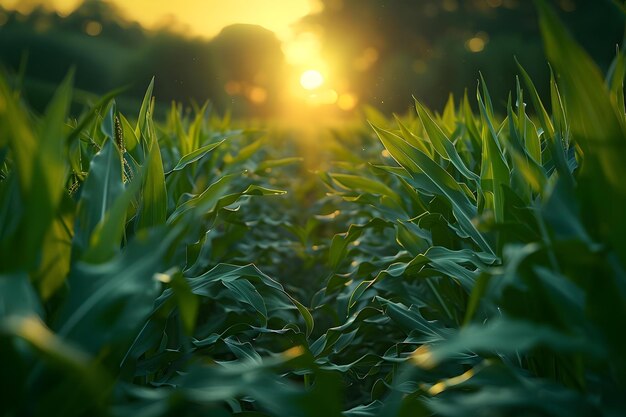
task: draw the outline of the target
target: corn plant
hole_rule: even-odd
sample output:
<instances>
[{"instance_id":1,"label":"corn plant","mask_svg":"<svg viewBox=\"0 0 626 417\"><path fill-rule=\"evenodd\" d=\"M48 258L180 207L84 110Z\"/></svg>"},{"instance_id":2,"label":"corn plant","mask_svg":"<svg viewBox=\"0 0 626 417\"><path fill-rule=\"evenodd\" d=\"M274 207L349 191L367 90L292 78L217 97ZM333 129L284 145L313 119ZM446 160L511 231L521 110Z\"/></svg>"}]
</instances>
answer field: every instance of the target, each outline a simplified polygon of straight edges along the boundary
<instances>
[{"instance_id":1,"label":"corn plant","mask_svg":"<svg viewBox=\"0 0 626 417\"><path fill-rule=\"evenodd\" d=\"M254 196L281 196L284 192L264 187L253 173L267 166L283 166L294 159L280 163L255 157L262 140L257 132L230 131L225 121L209 115L205 105L191 118L174 106L165 125L155 126L151 83L134 125L116 110L112 96L105 97L79 119L65 122L71 100L71 77L67 77L42 117L33 116L24 106L17 91L11 90L5 81L0 82L3 178L2 183L2 350L10 360L3 362L3 391L11 394L3 406L6 413L81 415L86 413L111 414L111 401L127 411L145 395L141 387L172 384L194 362L203 378L220 378L233 372L227 364L217 365L216 359L231 359L259 377L246 388L236 384L230 392L197 400L191 390L185 396L207 409L222 408L240 394L252 394L279 382L268 372L303 354L297 347L313 325L309 312L278 283L251 264L224 264L211 245L231 228L243 224L236 212ZM174 408L169 390L161 389L164 411ZM253 348L249 341L264 336L275 344L261 342ZM295 385L288 393L292 396L300 395ZM58 404L59 395L66 396L62 405Z\"/></svg>"},{"instance_id":2,"label":"corn plant","mask_svg":"<svg viewBox=\"0 0 626 417\"><path fill-rule=\"evenodd\" d=\"M457 107L452 98L441 115L432 113L416 99L416 117L398 118L396 128L373 127L389 158L366 168L344 166L344 172L327 175L326 181L344 200L364 205L372 217L365 223L334 237L330 256L344 281L346 332L356 332L355 340L375 323L379 324L378 335L393 335L378 343L376 366L385 372L372 378L371 415L443 415L620 415L625 405L620 394L624 381L624 343L620 330L624 315L623 222L624 193L617 179L624 166L617 161L624 152L624 143L623 54L619 51L609 76L604 80L591 60L567 34L551 10L539 3L547 53L554 70L551 80L551 116L522 66L514 100L510 98L503 116L497 115L483 79L477 93L478 116L472 112L467 94ZM383 227L395 236L397 251L394 257L382 258L379 250L361 249L364 231L374 232ZM382 386L392 386L392 393L381 397ZM530 101L535 114L530 117L524 98ZM408 363L397 370L397 362Z\"/></svg>"}]
</instances>

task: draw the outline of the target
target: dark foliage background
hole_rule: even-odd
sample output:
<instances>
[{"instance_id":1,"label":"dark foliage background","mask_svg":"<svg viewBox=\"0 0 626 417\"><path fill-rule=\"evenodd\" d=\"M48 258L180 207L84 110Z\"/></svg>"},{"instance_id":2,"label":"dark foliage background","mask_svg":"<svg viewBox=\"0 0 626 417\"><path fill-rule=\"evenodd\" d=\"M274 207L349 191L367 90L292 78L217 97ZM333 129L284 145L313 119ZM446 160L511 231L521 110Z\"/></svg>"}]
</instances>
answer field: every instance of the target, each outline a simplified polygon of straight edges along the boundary
<instances>
[{"instance_id":1,"label":"dark foliage background","mask_svg":"<svg viewBox=\"0 0 626 417\"><path fill-rule=\"evenodd\" d=\"M237 25L226 28L216 37L210 40L191 37L182 30L168 30L178 24L157 31L147 32L138 24L126 21L111 4L96 0L89 0L68 16L62 17L40 6L27 16L0 8L0 64L11 72L24 75L30 102L40 107L49 98L53 85L59 82L72 66L76 68L76 84L79 89L100 94L122 85L131 86L125 96L136 101L141 97L143 86L156 74L160 101L193 100L201 102L209 98L220 110L231 109L238 116L274 116L284 95L282 81L287 70L280 43L273 33L257 26ZM441 108L449 93L462 94L465 88L476 84L480 71L489 79L494 99L502 103L515 81L516 68L513 56L517 57L536 81L541 97L548 95L547 71L533 2L517 0L323 0L323 10L302 20L296 29L304 31L313 30L322 36L325 57L334 67L339 81L350 86L366 102L386 111L403 112L410 104L408 91L434 108ZM602 69L606 70L623 35L623 15L610 0L561 0L552 2L577 39L590 53ZM243 95L228 95L224 88L230 80L243 85L261 85L268 93L268 99L261 105L254 105ZM90 22L99 22L102 31L96 36L89 36L86 29ZM477 51L472 51L468 41L478 37Z\"/></svg>"}]
</instances>

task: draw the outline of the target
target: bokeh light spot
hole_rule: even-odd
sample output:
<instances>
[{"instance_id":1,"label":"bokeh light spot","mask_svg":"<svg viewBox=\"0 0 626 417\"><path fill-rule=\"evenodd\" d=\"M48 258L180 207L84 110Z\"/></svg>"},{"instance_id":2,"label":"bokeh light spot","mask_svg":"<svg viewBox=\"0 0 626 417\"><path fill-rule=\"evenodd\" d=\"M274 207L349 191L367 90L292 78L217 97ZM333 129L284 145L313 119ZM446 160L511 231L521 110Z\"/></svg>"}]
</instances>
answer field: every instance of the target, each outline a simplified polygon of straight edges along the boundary
<instances>
[{"instance_id":1,"label":"bokeh light spot","mask_svg":"<svg viewBox=\"0 0 626 417\"><path fill-rule=\"evenodd\" d=\"M300 83L302 87L308 90L314 90L322 86L324 79L322 75L319 71L315 70L308 70L303 72L300 78Z\"/></svg>"},{"instance_id":2,"label":"bokeh light spot","mask_svg":"<svg viewBox=\"0 0 626 417\"><path fill-rule=\"evenodd\" d=\"M90 36L96 36L100 35L102 31L102 24L96 21L89 21L85 26L85 33L89 35Z\"/></svg>"},{"instance_id":3,"label":"bokeh light spot","mask_svg":"<svg viewBox=\"0 0 626 417\"><path fill-rule=\"evenodd\" d=\"M465 46L467 50L471 52L476 53L483 51L486 45L489 41L489 35L484 32L479 32L473 37L469 39L465 42Z\"/></svg>"},{"instance_id":4,"label":"bokeh light spot","mask_svg":"<svg viewBox=\"0 0 626 417\"><path fill-rule=\"evenodd\" d=\"M267 99L267 92L264 88L256 86L250 89L248 93L248 97L250 101L256 104L260 104L265 102Z\"/></svg>"},{"instance_id":5,"label":"bokeh light spot","mask_svg":"<svg viewBox=\"0 0 626 417\"><path fill-rule=\"evenodd\" d=\"M358 102L358 98L354 94L350 93L343 93L338 97L337 101L337 105L340 109L344 111L348 111L353 110L356 106Z\"/></svg>"}]
</instances>

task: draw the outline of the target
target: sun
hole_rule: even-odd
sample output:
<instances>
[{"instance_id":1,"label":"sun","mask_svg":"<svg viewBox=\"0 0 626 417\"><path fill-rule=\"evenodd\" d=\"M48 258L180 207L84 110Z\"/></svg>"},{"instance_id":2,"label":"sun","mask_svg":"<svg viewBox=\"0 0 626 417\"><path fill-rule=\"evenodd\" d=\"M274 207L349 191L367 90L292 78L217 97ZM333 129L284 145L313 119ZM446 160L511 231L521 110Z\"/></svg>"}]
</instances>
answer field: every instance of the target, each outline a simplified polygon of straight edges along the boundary
<instances>
[{"instance_id":1,"label":"sun","mask_svg":"<svg viewBox=\"0 0 626 417\"><path fill-rule=\"evenodd\" d=\"M302 73L300 79L300 83L302 87L308 90L314 90L318 88L323 85L324 81L324 77L322 75L319 71L310 69Z\"/></svg>"}]
</instances>

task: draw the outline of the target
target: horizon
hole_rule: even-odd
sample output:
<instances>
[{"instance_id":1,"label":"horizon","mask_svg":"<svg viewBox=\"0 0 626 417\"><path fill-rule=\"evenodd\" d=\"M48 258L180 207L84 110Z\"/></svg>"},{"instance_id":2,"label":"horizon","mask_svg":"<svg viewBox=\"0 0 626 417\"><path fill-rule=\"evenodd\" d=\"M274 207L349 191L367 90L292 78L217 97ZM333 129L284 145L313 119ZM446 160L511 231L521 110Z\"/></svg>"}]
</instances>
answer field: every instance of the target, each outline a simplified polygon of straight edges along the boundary
<instances>
[{"instance_id":1,"label":"horizon","mask_svg":"<svg viewBox=\"0 0 626 417\"><path fill-rule=\"evenodd\" d=\"M221 6L210 0L199 5L198 0L180 0L174 9L171 2L155 2L149 6L142 0L126 4L118 0L0 0L7 12L0 14L2 61L7 70L19 73L23 63L28 62L27 79L50 84L61 79L72 63L79 68L78 85L87 92L100 92L122 85L143 85L155 74L162 84L160 95L166 102L192 96L199 101L209 98L222 109L235 108L237 114L271 115L323 109L344 116L364 105L372 106L385 112L405 113L413 104L401 93L406 90L435 108L444 108L450 91L458 98L476 81L479 71L491 80L490 86L496 100L504 100L513 87L517 68L513 56L517 57L536 80L541 97L546 95L548 82L542 44L534 18L534 9L529 3L483 0L461 3L456 0L440 3L433 0L371 1L351 0L235 0ZM581 2L577 7L560 2L559 11L575 31L594 34L582 42L605 71L609 66L615 50L601 46L618 43L624 33L608 5L603 9ZM40 107L46 101L43 90L33 86ZM141 88L136 87L127 95L142 98ZM588 25L590 14L603 24ZM36 6L44 13L32 13Z\"/></svg>"},{"instance_id":2,"label":"horizon","mask_svg":"<svg viewBox=\"0 0 626 417\"><path fill-rule=\"evenodd\" d=\"M155 2L151 0L136 0L132 2L124 2L120 0L0 0L0 4L5 10L16 11L25 15L30 14L35 8L40 7L55 13L62 18L68 17L84 4L91 2L99 2L104 3L113 10L117 18L126 23L137 23L144 31L165 32L191 39L198 38L208 42L216 38L226 29L236 25L254 25L269 31L276 37L290 71L288 86L289 94L298 100L304 100L314 106L337 102L340 96L333 87L327 85L330 69L321 52L322 48L318 33L307 30L295 31L294 27L300 20L321 9L321 0L291 0L287 3L283 0L231 0L226 4L218 4L217 0L180 0L175 7L169 2ZM307 88L302 81L302 76L307 73L316 73L322 81L314 88ZM266 101L266 89L251 88L249 95L257 105ZM103 29L99 22L93 22L95 26L88 24L84 30L88 35L98 37ZM343 95L343 108L351 110L356 104L352 91ZM224 88L228 90L235 88L239 91L240 87L226 83ZM204 16L212 16L206 21L212 23L203 25ZM211 9L219 10L219 14L210 14Z\"/></svg>"},{"instance_id":3,"label":"horizon","mask_svg":"<svg viewBox=\"0 0 626 417\"><path fill-rule=\"evenodd\" d=\"M155 2L150 0L136 0L132 2L125 2L121 0L98 0L114 6L125 20L138 23L147 30L162 30L166 28L175 33L209 40L218 35L224 28L236 24L248 24L260 26L274 33L282 43L288 43L295 35L292 27L304 17L318 11L320 6L319 0L291 0L287 3L282 0L231 0L226 4L213 0L179 0L175 6L170 3ZM39 6L55 11L61 16L66 16L72 13L82 4L91 0L0 0L0 5L8 10L15 10L26 15ZM211 10L219 8L219 14L213 14ZM184 32L189 29L191 33Z\"/></svg>"}]
</instances>

